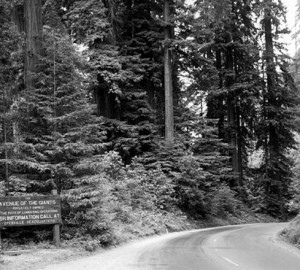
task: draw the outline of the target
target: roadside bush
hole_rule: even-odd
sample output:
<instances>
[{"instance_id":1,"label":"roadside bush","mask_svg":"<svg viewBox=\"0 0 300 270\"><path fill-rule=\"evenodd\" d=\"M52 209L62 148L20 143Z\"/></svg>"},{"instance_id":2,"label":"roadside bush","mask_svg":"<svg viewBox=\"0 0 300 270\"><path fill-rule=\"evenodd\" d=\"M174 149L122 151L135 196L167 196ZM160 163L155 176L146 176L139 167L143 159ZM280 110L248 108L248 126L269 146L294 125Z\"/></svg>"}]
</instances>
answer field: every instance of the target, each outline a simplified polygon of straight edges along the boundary
<instances>
[{"instance_id":1,"label":"roadside bush","mask_svg":"<svg viewBox=\"0 0 300 270\"><path fill-rule=\"evenodd\" d=\"M205 216L209 212L208 206L207 193L209 186L209 182L205 180L208 175L201 167L201 165L197 157L190 155L181 158L178 162L180 172L175 174L176 189L178 198L178 204L183 210L193 214Z\"/></svg>"},{"instance_id":2,"label":"roadside bush","mask_svg":"<svg viewBox=\"0 0 300 270\"><path fill-rule=\"evenodd\" d=\"M216 216L220 216L225 217L228 213L232 214L236 214L236 209L240 206L241 202L236 199L235 198L237 194L227 186L228 185L222 184L216 191L211 194L211 200L210 205L211 213Z\"/></svg>"},{"instance_id":3,"label":"roadside bush","mask_svg":"<svg viewBox=\"0 0 300 270\"><path fill-rule=\"evenodd\" d=\"M127 166L124 165L120 156L115 152L109 152L103 155L95 156L93 158L82 160L74 167L77 177L72 180L73 188L63 191L63 198L70 206L68 213L64 218L66 227L70 226L77 229L72 232L77 237L87 236L86 239L92 238L93 242L90 241L84 242L88 250L94 250L95 243L100 246L113 245L136 237L156 234L165 231L166 223L171 224L174 228L183 226L183 215L176 206L175 193L173 180L169 177L159 168L147 170L143 165L134 160L132 164Z\"/></svg>"},{"instance_id":4,"label":"roadside bush","mask_svg":"<svg viewBox=\"0 0 300 270\"><path fill-rule=\"evenodd\" d=\"M281 236L288 242L298 247L300 247L300 215L299 215L291 221L288 227L284 229L281 233Z\"/></svg>"}]
</instances>

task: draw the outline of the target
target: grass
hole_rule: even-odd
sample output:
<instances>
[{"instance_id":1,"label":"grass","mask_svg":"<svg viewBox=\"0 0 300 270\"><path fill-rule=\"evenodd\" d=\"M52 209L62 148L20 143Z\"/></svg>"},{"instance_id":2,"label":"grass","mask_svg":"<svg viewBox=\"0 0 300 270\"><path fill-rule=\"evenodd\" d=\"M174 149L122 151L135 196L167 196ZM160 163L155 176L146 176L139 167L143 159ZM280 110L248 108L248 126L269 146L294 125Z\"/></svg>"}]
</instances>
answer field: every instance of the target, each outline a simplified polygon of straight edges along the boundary
<instances>
[{"instance_id":1,"label":"grass","mask_svg":"<svg viewBox=\"0 0 300 270\"><path fill-rule=\"evenodd\" d=\"M296 217L290 222L288 227L284 229L281 233L281 235L284 239L286 241L300 248L300 215L299 215Z\"/></svg>"}]
</instances>

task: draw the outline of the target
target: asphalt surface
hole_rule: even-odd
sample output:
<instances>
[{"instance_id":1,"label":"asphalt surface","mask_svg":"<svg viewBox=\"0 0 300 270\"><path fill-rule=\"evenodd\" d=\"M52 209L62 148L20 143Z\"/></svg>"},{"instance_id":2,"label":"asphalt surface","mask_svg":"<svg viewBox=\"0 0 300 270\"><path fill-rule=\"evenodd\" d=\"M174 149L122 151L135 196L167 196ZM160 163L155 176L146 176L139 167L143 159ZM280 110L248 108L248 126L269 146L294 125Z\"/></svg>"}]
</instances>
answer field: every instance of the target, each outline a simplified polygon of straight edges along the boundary
<instances>
[{"instance_id":1,"label":"asphalt surface","mask_svg":"<svg viewBox=\"0 0 300 270\"><path fill-rule=\"evenodd\" d=\"M274 224L261 224L230 226L176 233L171 233L160 237L156 237L144 240L117 248L101 254L78 260L44 268L46 270L154 270L255 270L300 270L300 250L282 242L278 239L277 234L288 224L282 223Z\"/></svg>"}]
</instances>

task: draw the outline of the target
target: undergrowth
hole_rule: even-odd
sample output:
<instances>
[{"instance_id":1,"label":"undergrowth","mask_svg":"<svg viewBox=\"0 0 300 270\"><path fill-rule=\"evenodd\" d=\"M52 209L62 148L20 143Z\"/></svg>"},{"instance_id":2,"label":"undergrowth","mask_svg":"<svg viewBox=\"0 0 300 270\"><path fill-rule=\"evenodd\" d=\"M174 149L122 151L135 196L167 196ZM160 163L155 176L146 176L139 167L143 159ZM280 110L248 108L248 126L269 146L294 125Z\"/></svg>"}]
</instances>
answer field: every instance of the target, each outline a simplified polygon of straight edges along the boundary
<instances>
[{"instance_id":1,"label":"undergrowth","mask_svg":"<svg viewBox=\"0 0 300 270\"><path fill-rule=\"evenodd\" d=\"M300 248L300 215L299 215L293 219L289 224L287 228L286 228L281 232L281 236L282 236L284 240Z\"/></svg>"},{"instance_id":2,"label":"undergrowth","mask_svg":"<svg viewBox=\"0 0 300 270\"><path fill-rule=\"evenodd\" d=\"M167 174L158 166L149 170L137 161L133 161L131 165L125 166L117 152L110 152L105 154L82 160L73 168L76 174L69 182L69 188L62 191L61 195L63 203L63 224L61 228L61 234L63 246L83 248L88 251L93 251L101 247L115 246L133 239L176 231L215 226L244 223L258 222L262 219L253 215L249 209L238 199L237 194L224 184L209 190L205 185L205 178L200 175L202 170L189 171L185 169L194 167L195 159L188 157L184 157L184 165L174 178ZM6 240L10 239L11 246L32 242L36 243L46 241L51 242L51 226L47 229L37 228L33 230L25 230L21 228L8 229L3 235ZM188 192L193 192L193 198L188 200L184 196ZM176 189L178 183L181 183L181 190ZM202 207L197 212L197 207Z\"/></svg>"}]
</instances>

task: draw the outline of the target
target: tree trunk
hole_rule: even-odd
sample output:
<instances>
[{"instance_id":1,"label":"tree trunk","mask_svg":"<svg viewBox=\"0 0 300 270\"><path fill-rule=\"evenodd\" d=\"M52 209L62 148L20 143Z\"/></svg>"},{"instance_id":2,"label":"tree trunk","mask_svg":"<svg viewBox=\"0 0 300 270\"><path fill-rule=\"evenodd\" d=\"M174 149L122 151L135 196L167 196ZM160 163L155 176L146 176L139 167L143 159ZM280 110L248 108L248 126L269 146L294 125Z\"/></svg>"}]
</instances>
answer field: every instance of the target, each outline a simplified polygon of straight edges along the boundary
<instances>
[{"instance_id":1,"label":"tree trunk","mask_svg":"<svg viewBox=\"0 0 300 270\"><path fill-rule=\"evenodd\" d=\"M20 33L25 32L25 25L24 10L24 6L21 4L14 4L13 8L12 9L11 16L12 20L15 24L16 25L18 30Z\"/></svg>"},{"instance_id":2,"label":"tree trunk","mask_svg":"<svg viewBox=\"0 0 300 270\"><path fill-rule=\"evenodd\" d=\"M265 36L265 50L266 68L267 86L267 90L265 94L266 95L265 100L265 105L267 109L269 104L273 104L273 95L275 84L275 77L274 54L274 49L272 33L272 24L271 20L270 7L266 7L265 10L264 26ZM266 160L269 161L272 154L272 145L276 145L272 141L276 140L275 139L274 127L269 123L268 134L265 135L267 139L266 144L267 149L265 149ZM270 110L266 109L266 116L267 121L273 117ZM268 2L268 0L265 0L266 5ZM266 167L270 166L266 163ZM268 176L268 170L267 173Z\"/></svg>"},{"instance_id":3,"label":"tree trunk","mask_svg":"<svg viewBox=\"0 0 300 270\"><path fill-rule=\"evenodd\" d=\"M171 52L168 44L170 40L171 36L171 28L169 24L170 18L170 5L169 0L165 0L164 5L164 12L165 32L165 36L164 59L164 78L165 88L164 86L165 92L165 138L167 142L174 142L174 126L173 105L173 96L172 73L172 65Z\"/></svg>"},{"instance_id":4,"label":"tree trunk","mask_svg":"<svg viewBox=\"0 0 300 270\"><path fill-rule=\"evenodd\" d=\"M224 115L224 99L223 95L217 98L217 116L219 120L218 121L218 135L220 139L224 139L225 138ZM223 85L223 79L221 74L222 64L222 54L220 49L217 49L216 54L216 67L219 72L219 89L222 89Z\"/></svg>"},{"instance_id":5,"label":"tree trunk","mask_svg":"<svg viewBox=\"0 0 300 270\"><path fill-rule=\"evenodd\" d=\"M240 187L243 186L243 160L242 143L241 125L242 126L241 120L240 109L241 108L237 107L237 112L236 110L237 118L237 136L238 158L239 177L239 185Z\"/></svg>"},{"instance_id":6,"label":"tree trunk","mask_svg":"<svg viewBox=\"0 0 300 270\"><path fill-rule=\"evenodd\" d=\"M5 195L8 196L9 190L9 171L8 158L7 141L7 124L5 119L3 122L2 128L3 130L4 149L5 167Z\"/></svg>"},{"instance_id":7,"label":"tree trunk","mask_svg":"<svg viewBox=\"0 0 300 270\"><path fill-rule=\"evenodd\" d=\"M26 33L25 58L25 82L26 90L29 91L32 89L33 84L32 80L33 78L33 74L36 69L39 57L42 52L42 5L41 0L24 0L25 25Z\"/></svg>"},{"instance_id":8,"label":"tree trunk","mask_svg":"<svg viewBox=\"0 0 300 270\"><path fill-rule=\"evenodd\" d=\"M286 219L286 213L284 205L283 184L283 180L282 175L278 173L280 165L280 161L276 160L274 164L274 157L278 156L280 152L278 141L279 141L277 128L270 120L276 119L276 112L274 112L274 109L267 109L271 107L271 106L278 107L282 106L278 102L276 95L276 70L274 58L274 47L272 31L272 19L271 8L270 4L273 2L270 0L265 0L264 28L265 42L265 50L267 85L267 89L266 93L265 102L267 107L266 112L266 118L269 122L266 137L266 147L265 151L266 159L266 176L268 180L267 185L267 196L273 196L275 191L275 196L277 196L278 202L279 210L283 219ZM276 181L276 188L272 187L271 181ZM274 167L274 165L277 167L278 171Z\"/></svg>"},{"instance_id":9,"label":"tree trunk","mask_svg":"<svg viewBox=\"0 0 300 270\"><path fill-rule=\"evenodd\" d=\"M234 173L238 176L240 175L241 167L240 169L239 162L238 153L237 130L237 124L236 126L237 121L236 106L233 93L232 94L229 89L229 91L226 102L227 102L227 118L229 130L228 133L228 142L230 145L232 149L232 168ZM227 49L226 56L226 60L225 66L228 73L226 77L226 81L225 81L227 89L228 88L230 88L234 82L233 74L234 72L234 68L233 49L229 47ZM226 41L230 43L231 40ZM239 179L238 184L240 184L240 180Z\"/></svg>"},{"instance_id":10,"label":"tree trunk","mask_svg":"<svg viewBox=\"0 0 300 270\"><path fill-rule=\"evenodd\" d=\"M266 59L267 67L266 65L267 77L267 85L268 91L269 93L273 92L273 90L275 85L275 81L274 74L275 76L274 55L274 49L272 33L272 25L270 11L271 10L267 9L265 11L264 28L265 26L265 44L266 48L265 49Z\"/></svg>"},{"instance_id":11,"label":"tree trunk","mask_svg":"<svg viewBox=\"0 0 300 270\"><path fill-rule=\"evenodd\" d=\"M243 183L242 178L242 164L240 154L241 156L241 149L239 149L241 146L241 138L238 133L239 133L239 127L240 117L239 117L235 92L231 91L231 87L235 82L235 77L237 73L235 62L235 48L230 45L234 41L232 35L232 31L233 27L230 23L224 37L227 45L226 47L225 62L226 73L225 81L225 85L228 90L227 98L226 102L227 110L227 117L228 125L227 140L231 147L232 151L231 158L232 156L232 166L233 172L237 178L237 184L241 187ZM231 1L231 5L232 13L235 14L235 10L234 1Z\"/></svg>"}]
</instances>

